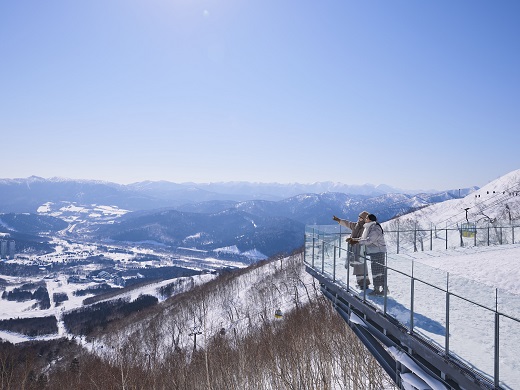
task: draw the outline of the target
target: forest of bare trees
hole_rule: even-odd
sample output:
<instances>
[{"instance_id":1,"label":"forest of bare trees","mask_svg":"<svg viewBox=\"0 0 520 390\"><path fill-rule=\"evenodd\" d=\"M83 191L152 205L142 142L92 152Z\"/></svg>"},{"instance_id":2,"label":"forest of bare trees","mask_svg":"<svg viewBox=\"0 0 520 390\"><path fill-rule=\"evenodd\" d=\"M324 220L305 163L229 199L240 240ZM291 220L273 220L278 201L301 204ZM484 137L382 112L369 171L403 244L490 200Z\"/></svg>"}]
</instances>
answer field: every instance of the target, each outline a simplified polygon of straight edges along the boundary
<instances>
[{"instance_id":1,"label":"forest of bare trees","mask_svg":"<svg viewBox=\"0 0 520 390\"><path fill-rule=\"evenodd\" d=\"M82 343L65 339L38 343L34 342L15 345L2 343L0 349L0 389L214 389L391 389L392 382L328 301L319 293L319 288L304 270L302 253L291 256L253 265L245 269L224 274L187 292L113 322L102 332L88 334ZM276 319L273 312L277 308L283 309L283 316Z\"/></svg>"}]
</instances>

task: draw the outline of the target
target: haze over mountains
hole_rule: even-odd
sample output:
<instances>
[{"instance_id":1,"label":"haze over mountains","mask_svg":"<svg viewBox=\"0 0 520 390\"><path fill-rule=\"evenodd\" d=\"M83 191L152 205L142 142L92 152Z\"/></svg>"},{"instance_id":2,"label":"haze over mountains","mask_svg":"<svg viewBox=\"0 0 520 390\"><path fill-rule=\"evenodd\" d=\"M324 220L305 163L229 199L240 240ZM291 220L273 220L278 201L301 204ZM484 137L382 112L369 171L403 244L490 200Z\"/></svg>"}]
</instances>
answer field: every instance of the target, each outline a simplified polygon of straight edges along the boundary
<instances>
[{"instance_id":1,"label":"haze over mountains","mask_svg":"<svg viewBox=\"0 0 520 390\"><path fill-rule=\"evenodd\" d=\"M28 178L12 179L0 179L0 212L35 212L42 203L66 200L83 204L93 203L114 205L131 211L164 207L177 207L182 205L215 200L221 201L225 200L232 201L261 200L278 201L298 195L310 193L318 194L332 192L371 197L392 193L400 193L408 195L420 193L429 194L437 193L439 191L413 191L401 190L385 185L347 185L339 183L325 182L306 184L251 183L247 182L197 183L177 183L162 181L147 181L125 185L103 181L54 178L47 179L32 176Z\"/></svg>"},{"instance_id":2,"label":"haze over mountains","mask_svg":"<svg viewBox=\"0 0 520 390\"><path fill-rule=\"evenodd\" d=\"M302 246L304 226L310 224L329 224L332 216L338 214L345 218L355 219L360 210L368 209L384 221L434 203L462 197L476 189L472 188L432 193L411 194L398 192L389 186L349 186L335 183L293 184L270 184L241 182L198 184L193 183L145 182L123 185L108 182L62 179L45 179L33 176L25 179L3 179L0 182L0 224L25 247L31 247L24 234L38 235L38 232L61 231L64 236L99 241L107 240L193 248L204 250L229 250L239 253L254 253L254 257L268 257L280 253L289 253ZM67 221L67 228L60 221ZM30 213L22 217L19 213Z\"/></svg>"}]
</instances>

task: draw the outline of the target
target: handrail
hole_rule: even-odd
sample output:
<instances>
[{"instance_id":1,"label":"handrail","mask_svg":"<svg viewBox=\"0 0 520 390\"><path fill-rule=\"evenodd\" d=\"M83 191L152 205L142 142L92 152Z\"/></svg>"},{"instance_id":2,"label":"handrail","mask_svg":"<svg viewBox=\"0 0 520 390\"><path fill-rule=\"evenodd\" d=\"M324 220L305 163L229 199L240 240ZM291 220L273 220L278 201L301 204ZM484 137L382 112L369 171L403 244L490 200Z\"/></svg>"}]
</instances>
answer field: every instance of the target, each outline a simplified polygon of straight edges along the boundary
<instances>
[{"instance_id":1,"label":"handrail","mask_svg":"<svg viewBox=\"0 0 520 390\"><path fill-rule=\"evenodd\" d=\"M520 225L501 225L488 223L486 226L477 226L476 224L470 228L464 228L465 222L458 227L454 228L432 226L428 228L423 228L418 225L411 229L401 229L399 224L393 223L390 225L384 224L385 237L390 237L391 239L387 241L388 250L391 252L399 253L403 250L412 252L425 251L425 243L429 244L426 249L431 251L442 248L446 250L458 247L499 245L515 243L515 229L520 228ZM350 229L334 229L336 225L314 225L318 229L326 229L319 234L327 235L331 235L330 241L334 241L333 235L350 234ZM397 226L397 229L392 229L391 226Z\"/></svg>"}]
</instances>

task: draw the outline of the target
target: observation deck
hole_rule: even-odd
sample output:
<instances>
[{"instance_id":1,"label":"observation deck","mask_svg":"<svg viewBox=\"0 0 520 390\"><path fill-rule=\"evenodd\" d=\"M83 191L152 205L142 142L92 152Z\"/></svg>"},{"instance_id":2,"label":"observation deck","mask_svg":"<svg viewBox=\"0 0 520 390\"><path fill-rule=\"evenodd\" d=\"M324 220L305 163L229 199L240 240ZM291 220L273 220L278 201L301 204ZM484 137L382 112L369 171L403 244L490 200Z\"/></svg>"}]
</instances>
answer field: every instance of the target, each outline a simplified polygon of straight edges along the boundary
<instances>
[{"instance_id":1,"label":"observation deck","mask_svg":"<svg viewBox=\"0 0 520 390\"><path fill-rule=\"evenodd\" d=\"M392 243L387 242L390 251L386 256L385 279L389 292L382 296L370 295L370 290L360 290L352 273L347 254L348 248L345 239L351 231L338 225L330 226L306 226L304 260L307 272L319 281L322 293L331 301L338 312L399 387L405 389L510 389L520 387L520 297L426 265L414 260L409 254L391 253ZM364 264L370 276L370 257L362 256Z\"/></svg>"}]
</instances>

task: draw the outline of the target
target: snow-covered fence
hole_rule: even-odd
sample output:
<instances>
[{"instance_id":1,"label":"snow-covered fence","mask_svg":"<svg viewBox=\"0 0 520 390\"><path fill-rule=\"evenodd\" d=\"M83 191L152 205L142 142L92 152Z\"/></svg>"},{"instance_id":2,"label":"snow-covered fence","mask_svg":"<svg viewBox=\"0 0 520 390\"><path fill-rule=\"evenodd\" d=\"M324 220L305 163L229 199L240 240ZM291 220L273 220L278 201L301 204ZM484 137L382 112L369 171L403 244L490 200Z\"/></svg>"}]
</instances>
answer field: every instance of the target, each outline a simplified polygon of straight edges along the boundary
<instances>
[{"instance_id":1,"label":"snow-covered fence","mask_svg":"<svg viewBox=\"0 0 520 390\"><path fill-rule=\"evenodd\" d=\"M461 362L478 375L501 388L510 388L520 382L520 371L517 357L520 353L520 301L517 296L411 260L406 254L388 253L385 266L386 282L389 292L383 296L372 296L358 289L356 281L350 274L345 237L350 233L338 225L330 226L307 226L305 236L305 263L344 289L358 295L366 304L377 307L380 312L395 319L413 334L420 336L435 347L442 354ZM505 228L493 228L497 239L501 237L501 243L506 243ZM514 240L514 227L509 226L507 230L511 231L511 244ZM364 267L371 268L370 258L366 257ZM388 231L384 232L388 243Z\"/></svg>"}]
</instances>

